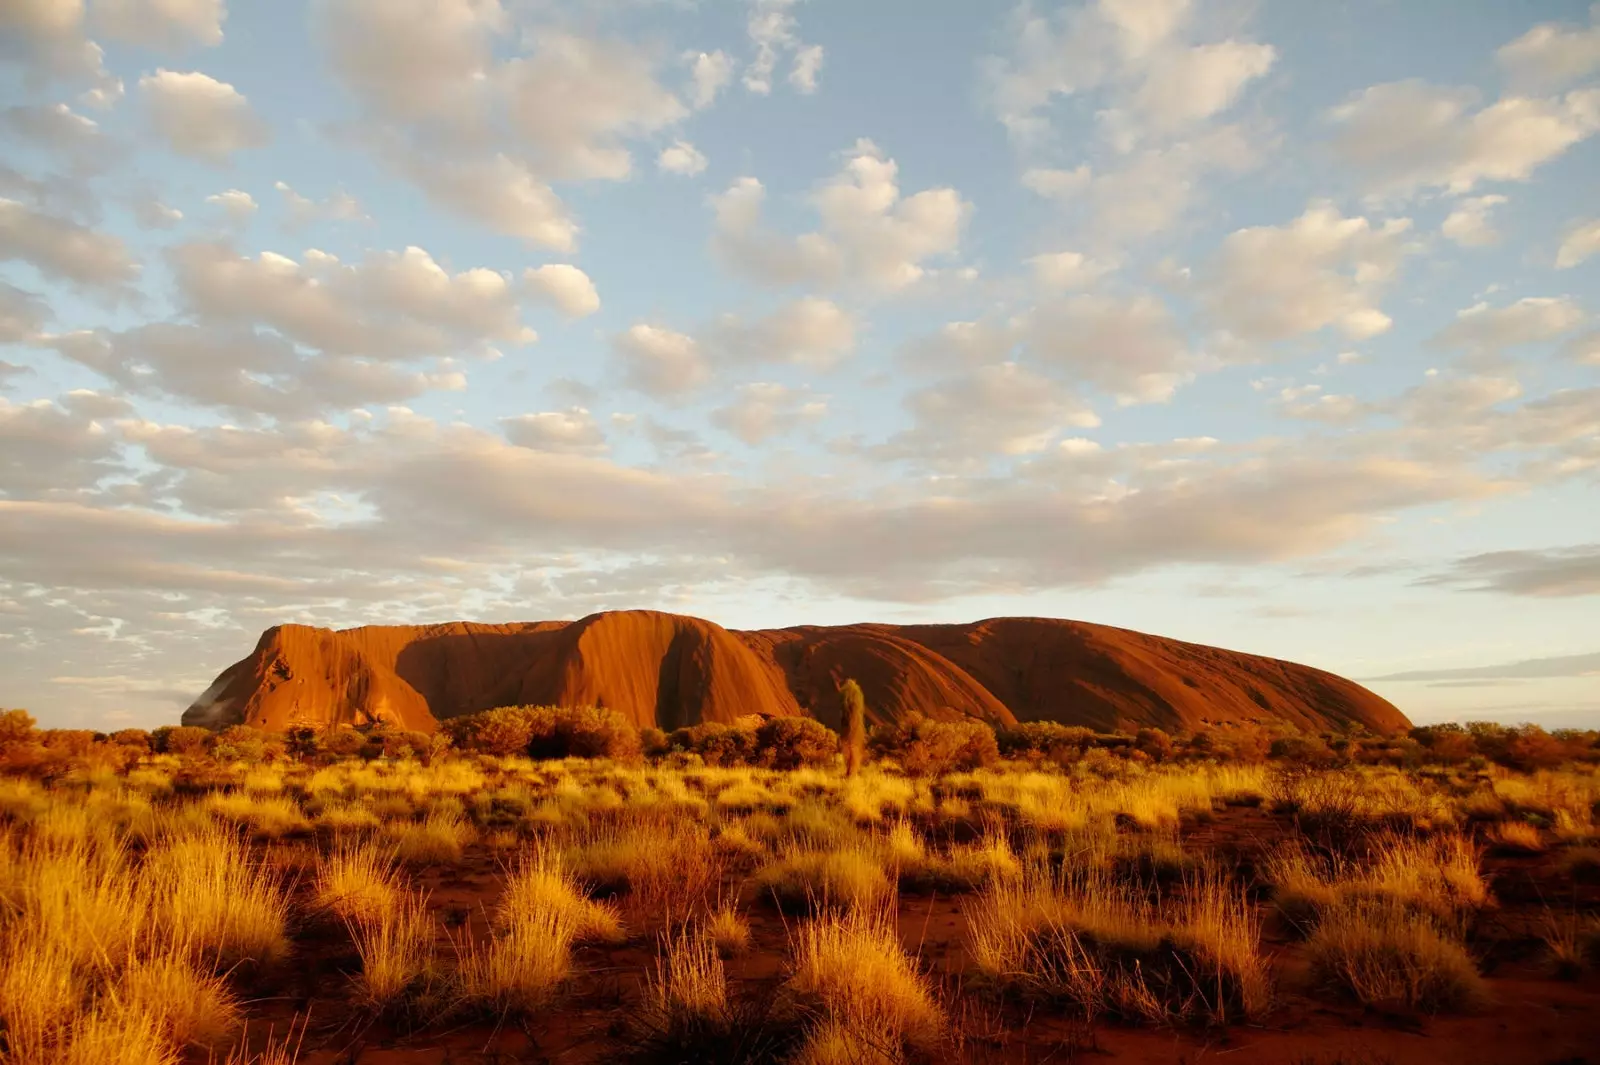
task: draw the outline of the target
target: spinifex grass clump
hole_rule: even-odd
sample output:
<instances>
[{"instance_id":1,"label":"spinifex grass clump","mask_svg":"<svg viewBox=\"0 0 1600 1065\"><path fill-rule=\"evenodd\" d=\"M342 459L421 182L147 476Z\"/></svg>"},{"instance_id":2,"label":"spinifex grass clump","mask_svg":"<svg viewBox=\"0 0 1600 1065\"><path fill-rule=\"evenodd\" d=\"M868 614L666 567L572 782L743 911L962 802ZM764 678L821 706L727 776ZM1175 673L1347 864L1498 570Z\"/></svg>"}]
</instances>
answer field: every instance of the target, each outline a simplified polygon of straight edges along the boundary
<instances>
[{"instance_id":1,"label":"spinifex grass clump","mask_svg":"<svg viewBox=\"0 0 1600 1065\"><path fill-rule=\"evenodd\" d=\"M1467 1012L1483 1006L1488 1000L1487 988L1464 948L1427 916L1390 900L1366 899L1341 904L1325 911L1307 943L1313 973L1327 985L1342 991L1363 1004L1395 1003L1430 1012Z\"/></svg>"},{"instance_id":2,"label":"spinifex grass clump","mask_svg":"<svg viewBox=\"0 0 1600 1065\"><path fill-rule=\"evenodd\" d=\"M812 912L835 909L854 909L877 905L890 895L893 886L875 849L865 844L856 844L833 850L811 850L790 846L753 878L763 894L785 912Z\"/></svg>"},{"instance_id":3,"label":"spinifex grass clump","mask_svg":"<svg viewBox=\"0 0 1600 1065\"><path fill-rule=\"evenodd\" d=\"M433 973L433 946L437 927L424 895L405 891L392 900L389 905L347 918L350 935L361 960L361 970L356 980L357 998L361 1005L374 1012L391 1012L403 1006L421 982Z\"/></svg>"},{"instance_id":4,"label":"spinifex grass clump","mask_svg":"<svg viewBox=\"0 0 1600 1065\"><path fill-rule=\"evenodd\" d=\"M890 911L857 909L841 914L826 915L801 924L795 935L793 972L784 990L817 1020L799 1059L805 1061L845 1060L836 1055L846 1047L862 1051L862 1060L898 1060L906 1049L926 1055L938 1051L949 1025L930 982L903 948L895 932Z\"/></svg>"},{"instance_id":5,"label":"spinifex grass clump","mask_svg":"<svg viewBox=\"0 0 1600 1065\"><path fill-rule=\"evenodd\" d=\"M981 971L1001 988L1027 996L1071 1005L1083 1014L1157 1023L1201 1018L1219 1023L1259 1016L1269 1003L1270 983L1259 950L1259 928L1239 889L1219 878L1201 877L1185 882L1178 901L1159 906L1097 870L1053 872L1036 866L1019 879L997 881L966 907L973 957Z\"/></svg>"},{"instance_id":6,"label":"spinifex grass clump","mask_svg":"<svg viewBox=\"0 0 1600 1065\"><path fill-rule=\"evenodd\" d=\"M1364 855L1356 858L1315 854L1298 841L1279 848L1264 865L1263 876L1273 888L1274 905L1291 926L1305 933L1314 928L1324 912L1340 904L1365 899L1380 900L1430 916L1446 927L1460 928L1474 913L1492 903L1488 887L1480 871L1477 849L1464 837L1450 832L1425 839L1393 834L1381 834L1371 839Z\"/></svg>"},{"instance_id":7,"label":"spinifex grass clump","mask_svg":"<svg viewBox=\"0 0 1600 1065\"><path fill-rule=\"evenodd\" d=\"M400 900L402 891L401 874L393 850L364 845L336 849L324 857L318 866L314 883L315 901L320 908L346 922L371 920L391 912Z\"/></svg>"}]
</instances>

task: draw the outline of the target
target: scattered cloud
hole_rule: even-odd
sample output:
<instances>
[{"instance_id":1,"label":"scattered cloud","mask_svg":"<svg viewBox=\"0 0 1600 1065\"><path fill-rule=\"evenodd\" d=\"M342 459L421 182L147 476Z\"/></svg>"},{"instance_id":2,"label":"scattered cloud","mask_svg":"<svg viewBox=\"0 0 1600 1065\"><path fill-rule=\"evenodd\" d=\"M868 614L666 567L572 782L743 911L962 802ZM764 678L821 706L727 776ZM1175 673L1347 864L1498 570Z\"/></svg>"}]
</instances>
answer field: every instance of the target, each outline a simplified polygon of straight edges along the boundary
<instances>
[{"instance_id":1,"label":"scattered cloud","mask_svg":"<svg viewBox=\"0 0 1600 1065\"><path fill-rule=\"evenodd\" d=\"M1574 677L1600 674L1600 652L1593 653L1526 659L1486 666L1446 669L1416 670L1364 678L1364 681L1418 682L1481 680L1518 680L1557 677Z\"/></svg>"},{"instance_id":2,"label":"scattered cloud","mask_svg":"<svg viewBox=\"0 0 1600 1065\"><path fill-rule=\"evenodd\" d=\"M1511 550L1483 553L1459 559L1442 572L1419 579L1419 583L1530 597L1564 597L1600 595L1600 543L1542 550Z\"/></svg>"},{"instance_id":3,"label":"scattered cloud","mask_svg":"<svg viewBox=\"0 0 1600 1065\"><path fill-rule=\"evenodd\" d=\"M797 0L749 0L750 7L747 19L747 34L755 50L755 57L744 67L743 80L746 89L761 96L771 93L773 75L781 59L787 55L792 59L788 82L802 93L814 93L824 54L821 45L805 44L799 39L797 21L790 11Z\"/></svg>"},{"instance_id":4,"label":"scattered cloud","mask_svg":"<svg viewBox=\"0 0 1600 1065\"><path fill-rule=\"evenodd\" d=\"M1461 247L1479 247L1499 243L1500 235L1493 227L1488 215L1493 208L1508 202L1506 197L1501 195L1487 195L1476 197L1469 197L1459 200L1441 225L1441 234Z\"/></svg>"},{"instance_id":5,"label":"scattered cloud","mask_svg":"<svg viewBox=\"0 0 1600 1065\"><path fill-rule=\"evenodd\" d=\"M520 415L500 420L507 438L512 444L533 450L579 454L602 454L607 448L605 434L591 413L583 407L574 407L564 411L544 412Z\"/></svg>"},{"instance_id":6,"label":"scattered cloud","mask_svg":"<svg viewBox=\"0 0 1600 1065\"><path fill-rule=\"evenodd\" d=\"M227 15L223 0L95 0L92 10L94 28L114 40L147 48L174 51L191 46L216 46L223 41L223 24Z\"/></svg>"},{"instance_id":7,"label":"scattered cloud","mask_svg":"<svg viewBox=\"0 0 1600 1065\"><path fill-rule=\"evenodd\" d=\"M734 71L734 60L724 52L719 50L709 53L690 53L692 89L690 96L691 105L697 110L702 110L710 106L721 91L731 82Z\"/></svg>"},{"instance_id":8,"label":"scattered cloud","mask_svg":"<svg viewBox=\"0 0 1600 1065\"><path fill-rule=\"evenodd\" d=\"M236 189L229 189L222 192L206 197L206 202L217 207L226 214L230 222L237 225L247 222L257 211L258 205L249 193Z\"/></svg>"},{"instance_id":9,"label":"scattered cloud","mask_svg":"<svg viewBox=\"0 0 1600 1065\"><path fill-rule=\"evenodd\" d=\"M1559 23L1540 23L1496 51L1496 59L1515 88L1530 91L1551 91L1576 83L1600 69L1600 5L1590 7L1588 28Z\"/></svg>"},{"instance_id":10,"label":"scattered cloud","mask_svg":"<svg viewBox=\"0 0 1600 1065\"><path fill-rule=\"evenodd\" d=\"M708 163L706 157L688 141L678 140L671 145L662 149L658 156L658 167L666 172L692 176L704 171Z\"/></svg>"},{"instance_id":11,"label":"scattered cloud","mask_svg":"<svg viewBox=\"0 0 1600 1065\"><path fill-rule=\"evenodd\" d=\"M1565 234L1556 256L1555 265L1556 269L1567 269L1577 266L1600 251L1600 219L1581 221L1570 227Z\"/></svg>"},{"instance_id":12,"label":"scattered cloud","mask_svg":"<svg viewBox=\"0 0 1600 1065\"><path fill-rule=\"evenodd\" d=\"M1456 321L1437 334L1431 342L1443 348L1463 350L1480 355L1496 355L1512 348L1553 340L1569 332L1586 320L1584 309L1568 296L1555 297L1526 297L1501 307L1480 303L1458 312Z\"/></svg>"},{"instance_id":13,"label":"scattered cloud","mask_svg":"<svg viewBox=\"0 0 1600 1065\"><path fill-rule=\"evenodd\" d=\"M318 221L358 221L366 217L358 200L341 190L334 192L325 200L320 202L302 195L285 181L274 181L274 188L281 194L286 210L284 227L291 231L300 230Z\"/></svg>"},{"instance_id":14,"label":"scattered cloud","mask_svg":"<svg viewBox=\"0 0 1600 1065\"><path fill-rule=\"evenodd\" d=\"M139 86L146 103L154 129L174 152L216 165L227 164L235 152L264 146L270 139L270 132L244 96L234 86L198 72L179 72L160 69L154 74L141 77Z\"/></svg>"},{"instance_id":15,"label":"scattered cloud","mask_svg":"<svg viewBox=\"0 0 1600 1065\"><path fill-rule=\"evenodd\" d=\"M748 321L733 315L723 315L710 330L718 357L737 362L787 363L820 371L833 367L854 349L856 322L851 315L829 300L807 296L783 305L767 315Z\"/></svg>"},{"instance_id":16,"label":"scattered cloud","mask_svg":"<svg viewBox=\"0 0 1600 1065\"><path fill-rule=\"evenodd\" d=\"M613 340L612 347L621 362L627 384L637 390L658 398L670 398L689 392L709 379L709 365L700 345L693 337L651 324L637 323Z\"/></svg>"},{"instance_id":17,"label":"scattered cloud","mask_svg":"<svg viewBox=\"0 0 1600 1065\"><path fill-rule=\"evenodd\" d=\"M1534 171L1600 130L1600 88L1570 93L1562 98L1504 97L1485 107L1477 108L1478 92L1469 88L1444 87L1413 80L1370 86L1328 113L1337 130L1333 145L1340 158L1358 172L1367 191L1381 195L1408 195L1431 189L1464 194L1484 182L1529 181Z\"/></svg>"},{"instance_id":18,"label":"scattered cloud","mask_svg":"<svg viewBox=\"0 0 1600 1065\"><path fill-rule=\"evenodd\" d=\"M740 386L732 402L713 410L710 415L711 423L733 435L751 447L756 447L775 437L820 420L827 412L826 402L812 396L808 389L767 382L757 382Z\"/></svg>"},{"instance_id":19,"label":"scattered cloud","mask_svg":"<svg viewBox=\"0 0 1600 1065\"><path fill-rule=\"evenodd\" d=\"M569 264L548 264L524 271L524 282L535 297L554 306L570 318L585 317L599 311L601 304L598 293L591 279L583 270Z\"/></svg>"},{"instance_id":20,"label":"scattered cloud","mask_svg":"<svg viewBox=\"0 0 1600 1065\"><path fill-rule=\"evenodd\" d=\"M955 253L972 207L953 188L933 188L903 198L897 181L898 167L874 143L858 139L842 170L810 197L822 221L821 230L790 238L767 229L761 220L764 186L754 177L739 178L727 191L712 198L715 215L713 250L730 267L758 281L776 285L806 283L824 286L857 279L887 292L902 289L926 276L925 261Z\"/></svg>"},{"instance_id":21,"label":"scattered cloud","mask_svg":"<svg viewBox=\"0 0 1600 1065\"><path fill-rule=\"evenodd\" d=\"M126 246L115 236L89 228L69 219L33 209L17 201L0 198L0 261L25 261L47 277L65 280L84 287L113 292L121 291L139 277L139 266Z\"/></svg>"}]
</instances>

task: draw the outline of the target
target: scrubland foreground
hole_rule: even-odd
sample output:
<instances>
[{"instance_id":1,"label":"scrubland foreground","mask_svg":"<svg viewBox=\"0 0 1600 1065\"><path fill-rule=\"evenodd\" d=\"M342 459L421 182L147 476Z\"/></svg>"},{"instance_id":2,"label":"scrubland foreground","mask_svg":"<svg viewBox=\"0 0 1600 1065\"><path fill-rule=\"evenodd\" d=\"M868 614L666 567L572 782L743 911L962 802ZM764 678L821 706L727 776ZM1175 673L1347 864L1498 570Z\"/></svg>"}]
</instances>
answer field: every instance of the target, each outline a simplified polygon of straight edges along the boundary
<instances>
[{"instance_id":1,"label":"scrubland foreground","mask_svg":"<svg viewBox=\"0 0 1600 1065\"><path fill-rule=\"evenodd\" d=\"M1553 740L1539 769L1445 749L1461 737L1426 735L1409 767L1359 757L1394 744L1298 738L1262 762L1227 758L1213 741L1140 742L1043 753L1011 738L1003 760L986 743L917 748L916 729L875 735L877 759L850 776L830 745L784 747L788 768L717 764L744 740L646 737L651 756L548 759L494 752L483 721L455 730L459 744L292 739L171 732L63 744L12 719L10 775L0 776L0 1062L33 1065L167 1065L173 1063L795 1062L803 1063L1155 1061L1556 1063L1600 1059L1600 776L1592 737ZM92 751L118 741L130 750L98 760Z\"/></svg>"}]
</instances>

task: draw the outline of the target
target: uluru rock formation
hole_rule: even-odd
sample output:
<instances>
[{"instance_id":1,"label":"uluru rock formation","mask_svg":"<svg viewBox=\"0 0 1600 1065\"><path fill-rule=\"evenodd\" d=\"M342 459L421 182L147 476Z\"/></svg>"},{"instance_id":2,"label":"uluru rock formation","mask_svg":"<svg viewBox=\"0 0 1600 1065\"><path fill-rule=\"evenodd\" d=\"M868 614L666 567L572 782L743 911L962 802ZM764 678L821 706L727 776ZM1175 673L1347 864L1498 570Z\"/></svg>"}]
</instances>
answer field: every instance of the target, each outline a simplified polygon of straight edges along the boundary
<instances>
[{"instance_id":1,"label":"uluru rock formation","mask_svg":"<svg viewBox=\"0 0 1600 1065\"><path fill-rule=\"evenodd\" d=\"M892 720L915 710L940 717L972 717L997 725L1043 719L1106 730L1154 726L1170 731L1274 721L1313 731L1353 722L1384 733L1409 725L1396 706L1351 681L1312 667L1104 626L1049 618L998 618L968 624L812 626L735 632L701 619L651 611L617 611L565 622L358 627L339 631L289 624L266 630L251 655L227 669L183 715L183 723L218 728L241 723L267 729L379 722L430 732L440 720L499 706L533 704L602 705L621 713L636 725L669 729L705 721L729 722L740 717L809 714L836 728L839 722L838 682L852 676L864 688L872 721Z\"/></svg>"}]
</instances>

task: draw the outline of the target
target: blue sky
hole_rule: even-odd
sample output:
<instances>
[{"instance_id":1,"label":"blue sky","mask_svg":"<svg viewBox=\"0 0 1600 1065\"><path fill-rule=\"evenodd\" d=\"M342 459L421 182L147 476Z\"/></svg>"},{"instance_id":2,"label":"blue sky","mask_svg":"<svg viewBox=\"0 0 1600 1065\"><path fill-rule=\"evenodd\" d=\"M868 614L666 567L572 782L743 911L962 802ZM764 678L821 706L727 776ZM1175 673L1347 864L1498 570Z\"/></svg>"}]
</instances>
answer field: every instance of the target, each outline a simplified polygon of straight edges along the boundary
<instances>
[{"instance_id":1,"label":"blue sky","mask_svg":"<svg viewBox=\"0 0 1600 1065\"><path fill-rule=\"evenodd\" d=\"M1010 614L1074 617L1290 658L1366 680L1418 720L1476 717L1600 726L1600 285L1600 8L1581 3L1137 1L1037 4L385 0L226 4L220 0L25 0L0 12L0 698L56 726L168 722L269 624L564 618L622 606L678 610L737 627L857 621L959 621Z\"/></svg>"}]
</instances>

